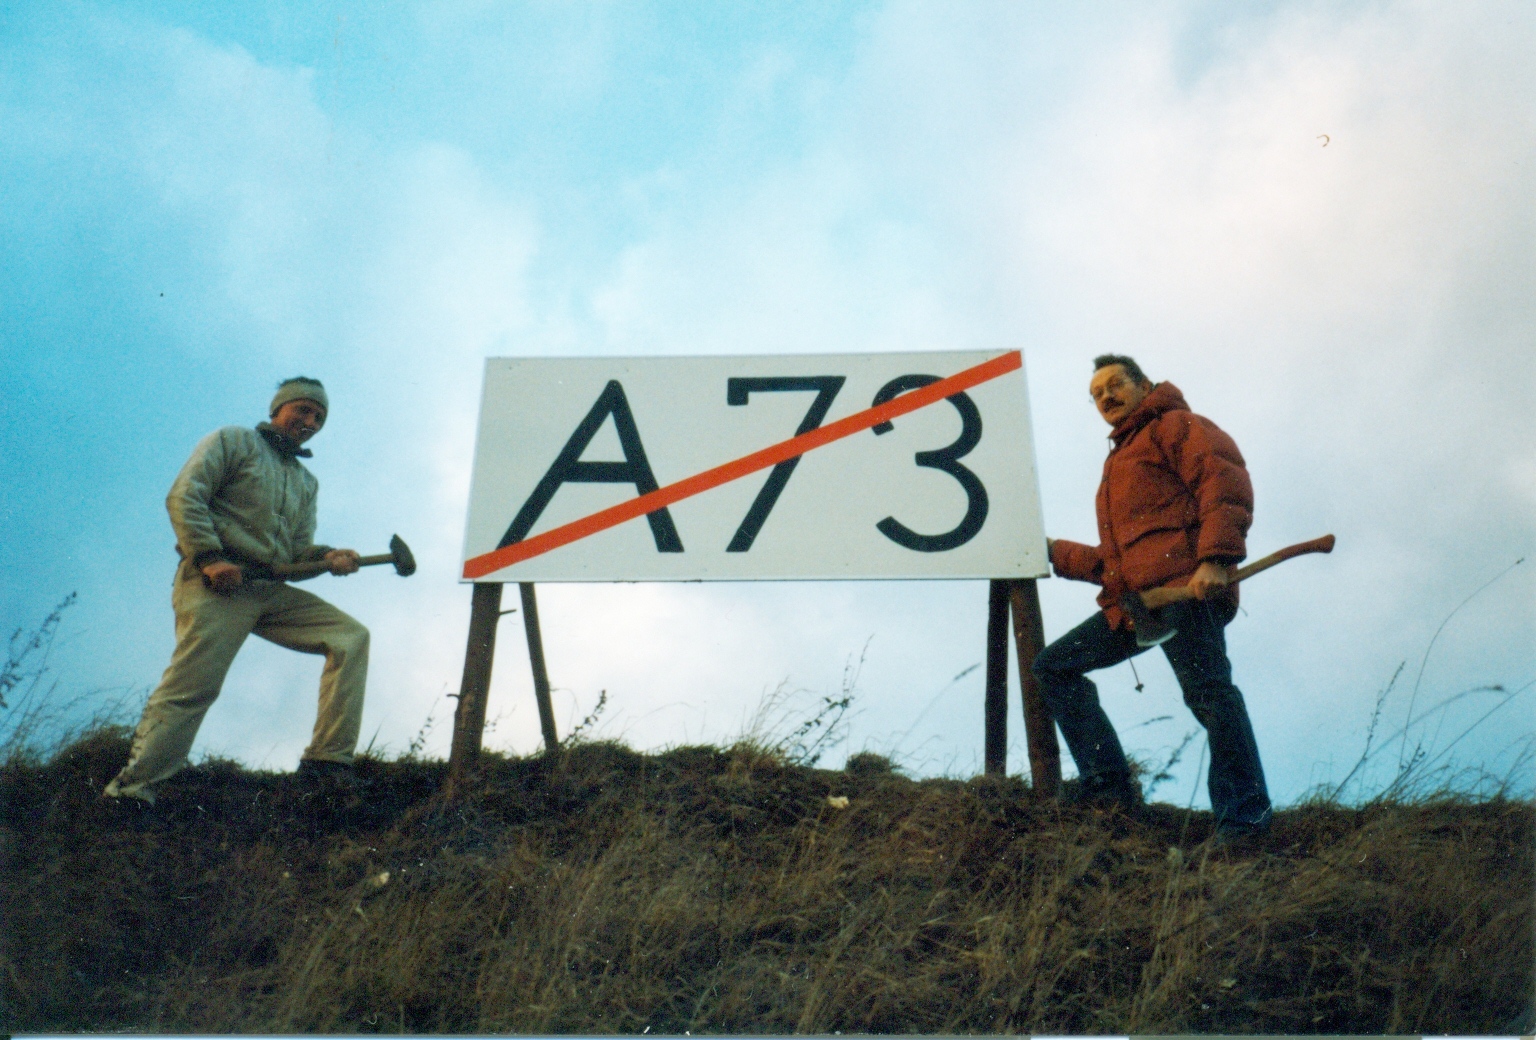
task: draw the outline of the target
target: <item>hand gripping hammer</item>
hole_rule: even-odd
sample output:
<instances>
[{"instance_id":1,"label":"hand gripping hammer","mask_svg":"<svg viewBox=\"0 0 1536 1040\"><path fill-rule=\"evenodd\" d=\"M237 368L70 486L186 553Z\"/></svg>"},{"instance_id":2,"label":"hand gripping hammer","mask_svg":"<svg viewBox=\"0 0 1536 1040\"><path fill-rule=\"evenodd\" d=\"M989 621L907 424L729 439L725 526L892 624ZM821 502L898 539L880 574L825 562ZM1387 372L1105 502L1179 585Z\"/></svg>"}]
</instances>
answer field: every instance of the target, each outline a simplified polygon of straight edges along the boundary
<instances>
[{"instance_id":1,"label":"hand gripping hammer","mask_svg":"<svg viewBox=\"0 0 1536 1040\"><path fill-rule=\"evenodd\" d=\"M416 569L416 563L410 548L396 533L389 542L390 552L360 557L358 561L361 567L387 563L393 564L397 574L403 577L412 575ZM329 564L322 560L287 564L277 564L261 568L251 568L253 577L268 577L280 580L300 580L329 572Z\"/></svg>"},{"instance_id":2,"label":"hand gripping hammer","mask_svg":"<svg viewBox=\"0 0 1536 1040\"><path fill-rule=\"evenodd\" d=\"M1131 618L1139 647L1150 647L1159 645L1177 634L1177 629L1158 618L1155 612L1160 607L1176 602L1196 598L1194 592L1188 586L1151 589L1141 593L1127 592L1121 597L1120 605ZM1293 557L1311 553L1331 553L1335 543L1335 536L1329 534L1319 538L1287 547L1260 559L1238 570L1231 584L1235 585L1243 580Z\"/></svg>"}]
</instances>

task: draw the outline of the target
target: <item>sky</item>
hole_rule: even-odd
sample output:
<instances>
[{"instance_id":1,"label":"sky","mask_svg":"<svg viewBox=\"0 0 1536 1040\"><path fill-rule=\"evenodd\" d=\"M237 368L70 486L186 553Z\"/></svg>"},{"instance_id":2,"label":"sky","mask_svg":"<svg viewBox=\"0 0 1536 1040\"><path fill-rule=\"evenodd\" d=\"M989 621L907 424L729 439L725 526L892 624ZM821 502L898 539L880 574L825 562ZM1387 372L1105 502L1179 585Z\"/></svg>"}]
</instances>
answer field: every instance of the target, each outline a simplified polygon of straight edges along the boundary
<instances>
[{"instance_id":1,"label":"sky","mask_svg":"<svg viewBox=\"0 0 1536 1040\"><path fill-rule=\"evenodd\" d=\"M333 407L309 465L321 483L319 540L378 553L398 531L422 565L407 581L382 569L308 584L374 631L364 744L446 755L471 595L457 580L484 358L1021 349L1025 358L1046 532L1090 542L1106 429L1086 397L1094 354L1128 352L1236 438L1257 487L1250 557L1331 532L1339 548L1256 577L1226 636L1277 803L1346 779L1367 747L1383 748L1356 777L1357 793L1381 788L1417 746L1423 763L1533 787L1536 584L1536 547L1536 292L1536 9L1524 3L1440 3L483 3L8 4L0 20L0 622L27 631L74 590L50 663L62 691L92 700L152 688L174 645L169 592L176 559L163 497L194 444L213 428L260 421L277 381L301 373L325 380ZM821 764L864 749L888 755L915 776L971 776L981 769L985 582L540 585L544 640L561 734L607 699L590 733L647 748L784 736L830 697L854 694L844 740ZM320 660L250 641L193 751L289 770L308 739ZM1159 651L1094 676L1129 753L1156 768L1197 728ZM502 623L486 746L529 754L540 740L519 616ZM1096 589L1054 578L1039 583L1048 640L1090 615ZM1197 733L1154 796L1203 806L1202 739ZM1014 675L1008 770L1028 772Z\"/></svg>"}]
</instances>

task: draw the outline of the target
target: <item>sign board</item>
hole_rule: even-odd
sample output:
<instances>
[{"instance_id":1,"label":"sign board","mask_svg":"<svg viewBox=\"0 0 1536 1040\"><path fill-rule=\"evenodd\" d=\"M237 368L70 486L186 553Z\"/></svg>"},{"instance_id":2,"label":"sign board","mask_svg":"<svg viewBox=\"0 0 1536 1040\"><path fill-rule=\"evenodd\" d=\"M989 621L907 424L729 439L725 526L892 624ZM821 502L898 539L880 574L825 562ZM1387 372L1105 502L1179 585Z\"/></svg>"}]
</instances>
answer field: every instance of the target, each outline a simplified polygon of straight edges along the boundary
<instances>
[{"instance_id":1,"label":"sign board","mask_svg":"<svg viewBox=\"0 0 1536 1040\"><path fill-rule=\"evenodd\" d=\"M464 581L496 582L1041 577L1048 571L1022 359L1018 352L543 359L491 358L486 363L461 576Z\"/></svg>"}]
</instances>

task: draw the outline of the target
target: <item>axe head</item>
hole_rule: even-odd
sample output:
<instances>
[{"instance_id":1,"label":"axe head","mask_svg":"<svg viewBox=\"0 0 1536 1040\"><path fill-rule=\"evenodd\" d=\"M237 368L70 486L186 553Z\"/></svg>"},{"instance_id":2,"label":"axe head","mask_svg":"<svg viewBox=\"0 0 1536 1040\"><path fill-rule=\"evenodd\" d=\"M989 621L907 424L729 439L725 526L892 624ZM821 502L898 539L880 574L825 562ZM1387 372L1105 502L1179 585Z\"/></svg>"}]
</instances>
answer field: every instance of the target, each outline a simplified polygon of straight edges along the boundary
<instances>
[{"instance_id":1,"label":"axe head","mask_svg":"<svg viewBox=\"0 0 1536 1040\"><path fill-rule=\"evenodd\" d=\"M1128 592L1121 597L1120 605L1132 619L1138 647L1148 648L1159 645L1177 634L1176 628L1161 621L1146 606L1138 593Z\"/></svg>"},{"instance_id":2,"label":"axe head","mask_svg":"<svg viewBox=\"0 0 1536 1040\"><path fill-rule=\"evenodd\" d=\"M403 576L411 576L416 570L416 562L409 547L399 535L393 535L389 544L393 565L398 575Z\"/></svg>"}]
</instances>

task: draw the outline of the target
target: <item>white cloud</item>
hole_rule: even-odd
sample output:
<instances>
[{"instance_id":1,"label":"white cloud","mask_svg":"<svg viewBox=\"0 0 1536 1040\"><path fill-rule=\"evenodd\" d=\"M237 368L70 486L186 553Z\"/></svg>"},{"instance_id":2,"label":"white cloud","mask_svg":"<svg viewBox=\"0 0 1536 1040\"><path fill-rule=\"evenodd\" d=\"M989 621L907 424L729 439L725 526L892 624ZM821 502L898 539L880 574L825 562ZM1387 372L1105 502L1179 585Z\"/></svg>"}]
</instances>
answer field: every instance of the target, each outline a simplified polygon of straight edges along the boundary
<instances>
[{"instance_id":1,"label":"white cloud","mask_svg":"<svg viewBox=\"0 0 1536 1040\"><path fill-rule=\"evenodd\" d=\"M774 337L844 349L1023 344L1030 362L1049 518L1061 534L1087 531L1102 431L1079 394L1092 353L1130 349L1240 438L1260 487L1256 553L1335 529L1340 552L1262 579L1231 639L1265 745L1277 752L1278 793L1292 798L1311 778L1297 766L1320 741L1362 735L1372 696L1401 658L1419 652L1449 607L1532 544L1533 526L1516 458L1533 374L1531 299L1512 288L1532 266L1531 68L1526 57L1536 26L1519 6L1484 12L1405 4L1337 11L1299 6L1210 33L1208 57L1191 72L1179 30L1152 20L1122 25L1058 81L1065 95L1025 88L1059 36L1002 20L954 18L930 8L900 7L882 16L844 90L847 118L792 161L718 200L708 197L628 252L616 278L595 295L611 341L768 350ZM1478 659L1515 673L1534 618L1523 586L1501 586L1468 611L1475 637L1450 656L1443 696ZM1044 593L1057 632L1086 610L1085 594L1050 583ZM1115 713L1129 723L1154 712L1110 679Z\"/></svg>"},{"instance_id":2,"label":"white cloud","mask_svg":"<svg viewBox=\"0 0 1536 1040\"><path fill-rule=\"evenodd\" d=\"M720 137L747 131L775 94L799 97L806 123L746 175L708 154L680 155L642 180L614 186L647 232L610 246L604 270L541 268L546 201L510 186L503 164L450 142L370 138L316 103L313 75L178 31L110 26L97 41L137 86L123 118L93 123L96 147L152 185L160 216L207 258L223 297L207 304L237 340L193 329L181 350L254 352L269 367L313 369L333 386L333 421L316 444L324 537L370 550L398 529L415 547L422 571L405 582L380 572L311 586L368 622L376 635L366 731L403 748L443 691L457 688L470 593L449 579L457 568L482 356L506 353L768 352L1023 347L1028 357L1048 523L1054 534L1086 536L1104 431L1084 400L1087 358L1105 349L1130 350L1238 437L1260 486L1255 551L1335 529L1340 551L1262 578L1229 638L1280 797L1300 794L1320 753L1360 735L1372 695L1400 660L1420 653L1444 611L1533 542L1529 449L1533 249L1531 16L1525 7L1388 4L1338 10L1300 5L1214 29L1170 6L1139 17L1057 17L1038 8L901 5L875 13L845 79L802 83L793 60L773 52L742 71ZM980 744L980 672L945 687L981 656L984 592L977 585L549 587L540 596L562 730L609 690L605 728L642 746L729 738L780 680L819 693L838 690L845 662L871 639L853 745L896 746L930 768L971 768ZM254 647L239 662L202 744L284 767L304 743L318 662ZM1425 679L1441 697L1478 661L1505 675L1529 664L1530 583L1517 573L1449 625ZM509 711L490 743L526 752L539 741L516 615L504 627L491 715ZM1122 724L1171 713L1176 722L1128 738L1154 748L1191 726L1164 667L1146 657L1147 694L1131 695L1125 669L1104 676L1105 701ZM1048 634L1058 634L1090 610L1091 588L1044 583ZM603 38L562 96L601 103ZM427 17L423 26L439 49L460 29ZM211 390L244 416L249 386ZM494 70L495 40L475 44L477 67ZM428 748L446 749L446 722Z\"/></svg>"},{"instance_id":3,"label":"white cloud","mask_svg":"<svg viewBox=\"0 0 1536 1040\"><path fill-rule=\"evenodd\" d=\"M592 292L592 307L606 350L616 353L776 353L930 349L941 330L935 321L933 292L922 277L923 235L879 208L860 170L840 155L822 154L801 164L764 171L763 177L737 190L696 198L683 216L659 233L624 250L613 278Z\"/></svg>"},{"instance_id":4,"label":"white cloud","mask_svg":"<svg viewBox=\"0 0 1536 1040\"><path fill-rule=\"evenodd\" d=\"M196 328L172 350L238 356L246 368L267 367L273 378L300 370L325 377L333 394L332 422L317 441L314 468L322 479L321 537L378 552L395 529L413 543L425 574L455 571L481 357L503 350L530 319L526 279L537 232L524 204L488 180L469 154L439 143L377 142L337 127L316 104L310 70L265 65L237 47L217 46L186 31L98 21L97 60L121 66L135 82L135 98L96 98L106 111L119 106L129 117L96 121L97 146L121 164L116 172L150 188L161 224L183 230L190 249L212 260L204 274L220 296L204 303L220 328ZM310 586L368 622L376 632L369 723L385 722L381 740L403 747L436 696L455 688L466 607L455 584L370 573L347 584L322 581ZM319 662L253 646L243 652L199 745L283 764L304 745ZM244 385L206 387L205 394L228 401L231 422L260 410Z\"/></svg>"}]
</instances>

